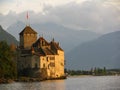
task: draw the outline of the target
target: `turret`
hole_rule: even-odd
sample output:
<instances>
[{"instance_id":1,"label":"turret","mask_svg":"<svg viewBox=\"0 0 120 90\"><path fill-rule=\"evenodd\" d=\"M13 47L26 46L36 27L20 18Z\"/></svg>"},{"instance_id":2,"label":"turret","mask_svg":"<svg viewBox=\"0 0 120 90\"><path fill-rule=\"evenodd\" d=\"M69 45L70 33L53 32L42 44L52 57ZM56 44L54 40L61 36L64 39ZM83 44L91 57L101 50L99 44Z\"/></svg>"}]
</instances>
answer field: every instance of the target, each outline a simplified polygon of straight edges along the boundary
<instances>
[{"instance_id":1,"label":"turret","mask_svg":"<svg viewBox=\"0 0 120 90\"><path fill-rule=\"evenodd\" d=\"M20 47L26 49L30 49L33 43L35 43L35 42L37 39L37 32L33 30L30 26L27 26L19 33L20 37Z\"/></svg>"}]
</instances>

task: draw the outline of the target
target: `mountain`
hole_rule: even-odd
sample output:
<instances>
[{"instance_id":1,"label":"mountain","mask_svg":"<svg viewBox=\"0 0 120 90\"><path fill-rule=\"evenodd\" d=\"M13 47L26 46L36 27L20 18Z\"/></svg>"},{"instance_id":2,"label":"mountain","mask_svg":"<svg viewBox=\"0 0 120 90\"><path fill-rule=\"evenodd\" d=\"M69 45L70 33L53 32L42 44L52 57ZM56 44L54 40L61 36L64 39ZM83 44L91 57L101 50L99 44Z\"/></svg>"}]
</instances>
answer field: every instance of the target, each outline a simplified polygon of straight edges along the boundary
<instances>
[{"instance_id":1,"label":"mountain","mask_svg":"<svg viewBox=\"0 0 120 90\"><path fill-rule=\"evenodd\" d=\"M8 44L12 44L13 42L16 46L18 43L18 41L14 38L16 37L14 37L3 29L1 25L0 28L0 41L1 41L5 40Z\"/></svg>"},{"instance_id":2,"label":"mountain","mask_svg":"<svg viewBox=\"0 0 120 90\"><path fill-rule=\"evenodd\" d=\"M69 69L88 69L96 67L100 67L113 68L120 68L120 31L115 31L117 32L114 32L103 35L100 37L98 39L87 42L80 45L79 45L68 53L67 52L66 59L66 67Z\"/></svg>"},{"instance_id":3,"label":"mountain","mask_svg":"<svg viewBox=\"0 0 120 90\"><path fill-rule=\"evenodd\" d=\"M30 25L34 30L38 32L38 36L39 36L43 35L45 38L49 40L53 38L57 41L60 42L61 46L65 51L66 52L70 51L71 49L84 42L86 42L97 38L101 35L99 34L97 34L97 33L85 30L76 30L67 28L61 25L60 25L53 23L35 23ZM22 22L19 21L15 23L9 27L8 27L7 31L13 35L18 39L19 39L19 34L23 29L25 26L26 25Z\"/></svg>"}]
</instances>

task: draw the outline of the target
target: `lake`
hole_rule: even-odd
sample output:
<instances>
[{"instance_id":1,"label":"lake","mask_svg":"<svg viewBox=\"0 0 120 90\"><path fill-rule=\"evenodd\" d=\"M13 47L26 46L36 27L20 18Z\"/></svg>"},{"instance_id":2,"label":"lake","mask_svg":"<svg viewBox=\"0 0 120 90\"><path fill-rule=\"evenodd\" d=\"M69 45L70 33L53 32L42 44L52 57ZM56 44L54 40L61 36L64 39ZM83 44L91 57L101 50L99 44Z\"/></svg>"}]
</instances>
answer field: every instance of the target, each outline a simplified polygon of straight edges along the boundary
<instances>
[{"instance_id":1,"label":"lake","mask_svg":"<svg viewBox=\"0 0 120 90\"><path fill-rule=\"evenodd\" d=\"M67 79L63 80L51 80L39 82L28 82L30 83L26 82L28 83L24 82L26 83L22 82L17 82L9 84L1 84L0 86L0 90L120 90L120 76L79 76L75 77L68 77Z\"/></svg>"}]
</instances>

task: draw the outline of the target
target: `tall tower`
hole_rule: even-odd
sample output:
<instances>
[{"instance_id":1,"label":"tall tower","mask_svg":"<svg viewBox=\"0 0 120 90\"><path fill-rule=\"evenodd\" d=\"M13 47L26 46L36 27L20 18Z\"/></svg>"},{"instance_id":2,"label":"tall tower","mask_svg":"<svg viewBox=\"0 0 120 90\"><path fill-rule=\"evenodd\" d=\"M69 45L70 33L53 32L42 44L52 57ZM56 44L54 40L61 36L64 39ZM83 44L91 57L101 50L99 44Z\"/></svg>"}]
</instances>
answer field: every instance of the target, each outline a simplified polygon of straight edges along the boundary
<instances>
[{"instance_id":1,"label":"tall tower","mask_svg":"<svg viewBox=\"0 0 120 90\"><path fill-rule=\"evenodd\" d=\"M19 33L20 37L20 47L21 47L25 49L30 49L32 45L37 39L37 32L33 30L30 26L27 26Z\"/></svg>"}]
</instances>

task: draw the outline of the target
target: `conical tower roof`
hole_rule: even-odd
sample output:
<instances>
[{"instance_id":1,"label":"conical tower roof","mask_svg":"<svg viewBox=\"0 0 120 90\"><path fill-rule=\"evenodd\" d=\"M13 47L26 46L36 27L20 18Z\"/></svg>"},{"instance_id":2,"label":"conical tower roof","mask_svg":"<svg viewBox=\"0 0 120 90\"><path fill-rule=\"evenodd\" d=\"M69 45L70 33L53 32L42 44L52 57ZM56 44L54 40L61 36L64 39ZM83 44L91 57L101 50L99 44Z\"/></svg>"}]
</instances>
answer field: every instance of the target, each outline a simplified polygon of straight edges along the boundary
<instances>
[{"instance_id":1,"label":"conical tower roof","mask_svg":"<svg viewBox=\"0 0 120 90\"><path fill-rule=\"evenodd\" d=\"M28 34L36 34L38 33L29 26L26 26L19 34L19 35Z\"/></svg>"}]
</instances>

